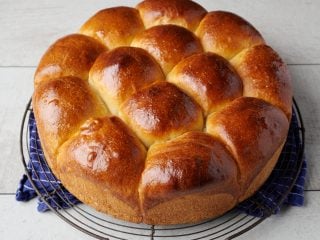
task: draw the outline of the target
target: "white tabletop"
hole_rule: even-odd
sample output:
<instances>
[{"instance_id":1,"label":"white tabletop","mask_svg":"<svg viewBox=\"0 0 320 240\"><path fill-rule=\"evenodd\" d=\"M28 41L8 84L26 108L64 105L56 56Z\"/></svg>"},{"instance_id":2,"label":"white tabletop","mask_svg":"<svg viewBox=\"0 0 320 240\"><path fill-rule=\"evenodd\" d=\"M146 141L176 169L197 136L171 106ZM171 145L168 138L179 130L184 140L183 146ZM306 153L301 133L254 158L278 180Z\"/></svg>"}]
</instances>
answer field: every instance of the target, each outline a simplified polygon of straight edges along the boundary
<instances>
[{"instance_id":1,"label":"white tabletop","mask_svg":"<svg viewBox=\"0 0 320 240\"><path fill-rule=\"evenodd\" d=\"M2 155L0 162L0 239L78 239L92 239L61 220L52 213L41 214L36 211L36 200L26 203L19 203L15 201L14 196L20 177L23 173L19 150L19 128L25 106L33 91L33 74L36 66L41 56L49 45L59 37L77 31L80 25L89 17L99 9L119 5L119 1L93 0L89 1L43 0L26 1L22 0L0 0L0 143ZM319 239L320 231L319 225L320 219L320 108L320 7L320 1L302 0L261 1L241 0L236 1L214 0L199 0L198 2L209 10L225 10L232 11L247 19L261 32L268 43L279 52L283 59L288 63L294 85L294 94L303 115L306 129L306 153L308 161L308 174L305 193L306 197L305 206L300 208L296 207L287 208L277 215L272 217L237 239ZM121 5L135 6L137 1L121 1Z\"/></svg>"}]
</instances>

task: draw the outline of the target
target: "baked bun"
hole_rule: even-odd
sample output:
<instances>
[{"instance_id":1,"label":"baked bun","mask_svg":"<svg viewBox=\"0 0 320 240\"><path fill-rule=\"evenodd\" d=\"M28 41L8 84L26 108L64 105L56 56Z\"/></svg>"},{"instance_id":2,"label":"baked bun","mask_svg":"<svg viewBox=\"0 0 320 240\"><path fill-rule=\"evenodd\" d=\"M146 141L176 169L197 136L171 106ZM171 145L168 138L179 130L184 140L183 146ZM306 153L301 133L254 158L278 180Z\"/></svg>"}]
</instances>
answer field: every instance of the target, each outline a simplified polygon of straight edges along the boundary
<instances>
[{"instance_id":1,"label":"baked bun","mask_svg":"<svg viewBox=\"0 0 320 240\"><path fill-rule=\"evenodd\" d=\"M152 85L139 91L126 101L121 107L121 117L136 133L146 146L149 146L155 142L162 141L173 138L185 132L195 130L201 130L203 126L203 118L201 108L186 94L170 83L163 81Z\"/></svg>"},{"instance_id":2,"label":"baked bun","mask_svg":"<svg viewBox=\"0 0 320 240\"><path fill-rule=\"evenodd\" d=\"M287 136L292 109L292 86L287 66L273 49L266 45L261 35L250 23L233 13L218 11L208 12L198 4L189 0L146 0L138 4L136 8L118 7L101 10L87 21L80 29L79 33L66 36L55 42L42 57L35 74L34 84L35 88L32 102L42 147L50 168L68 190L80 200L98 210L124 220L152 224L172 224L193 223L221 215L256 192L269 176L278 159Z\"/></svg>"},{"instance_id":3,"label":"baked bun","mask_svg":"<svg viewBox=\"0 0 320 240\"><path fill-rule=\"evenodd\" d=\"M149 52L150 55L155 58L162 68L165 74L169 73L171 70L180 60L193 54L202 52L202 47L199 41L193 33L182 27L175 25L159 25L145 30L145 31L137 35L134 39L131 45L135 47L142 48Z\"/></svg>"},{"instance_id":4,"label":"baked bun","mask_svg":"<svg viewBox=\"0 0 320 240\"><path fill-rule=\"evenodd\" d=\"M140 15L146 28L158 25L173 24L183 27L192 31L196 29L201 20L207 12L203 7L196 3L191 1L179 0L164 1L160 0L147 0L142 2L137 5Z\"/></svg>"},{"instance_id":5,"label":"baked bun","mask_svg":"<svg viewBox=\"0 0 320 240\"><path fill-rule=\"evenodd\" d=\"M196 31L197 36L200 38L205 51L213 52L218 54L227 59L231 59L233 57L241 51L251 46L264 44L264 40L258 31L248 22L242 18L234 14L229 12L219 11L214 11L208 13L202 20L199 26Z\"/></svg>"},{"instance_id":6,"label":"baked bun","mask_svg":"<svg viewBox=\"0 0 320 240\"><path fill-rule=\"evenodd\" d=\"M139 140L125 124L118 117L104 117L100 118L91 118L81 125L81 129L60 147L57 157L57 170L59 178L64 182L64 186L85 202L99 210L105 212L109 212L115 216L121 218L131 221L138 222L142 220L140 209L138 190L139 182L145 164L146 150Z\"/></svg>"},{"instance_id":7,"label":"baked bun","mask_svg":"<svg viewBox=\"0 0 320 240\"><path fill-rule=\"evenodd\" d=\"M187 222L195 222L200 218L204 219L212 217L212 211L219 215L230 209L236 204L239 192L238 175L238 168L235 160L224 144L208 134L202 132L192 131L184 134L172 140L162 143L152 145L149 149L145 167L142 176L139 191L141 198L141 205L144 216L146 222L154 224L171 224L179 222L182 219ZM188 211L185 210L188 205Z\"/></svg>"},{"instance_id":8,"label":"baked bun","mask_svg":"<svg viewBox=\"0 0 320 240\"><path fill-rule=\"evenodd\" d=\"M139 13L136 9L127 7L115 7L102 10L97 13L86 22L81 28L79 32L83 34L91 37L96 39L106 46L109 50L120 46L128 46L131 42L134 36L138 33L144 30L144 26L139 16Z\"/></svg>"},{"instance_id":9,"label":"baked bun","mask_svg":"<svg viewBox=\"0 0 320 240\"><path fill-rule=\"evenodd\" d=\"M205 115L217 110L236 98L242 96L242 81L235 70L227 60L216 54L208 52L207 53L195 54L180 61L168 75L167 80L184 90L188 94L194 97L194 98L204 111Z\"/></svg>"},{"instance_id":10,"label":"baked bun","mask_svg":"<svg viewBox=\"0 0 320 240\"><path fill-rule=\"evenodd\" d=\"M266 45L257 45L244 50L234 58L232 59L232 63L241 77L244 84L244 89L243 96L255 97L263 99L282 109L289 119L290 118L292 109L292 89L290 77L286 64L281 59L277 53L270 47Z\"/></svg>"},{"instance_id":11,"label":"baked bun","mask_svg":"<svg viewBox=\"0 0 320 240\"><path fill-rule=\"evenodd\" d=\"M243 188L241 192L246 198L259 188L270 174L279 156L280 152L278 149L284 142L286 138L287 130L289 123L285 115L281 110L266 102L260 99L247 97L242 97L235 100L219 112L212 114L208 116L206 125L208 133L216 137L226 145L236 159L239 169L240 174L239 179L240 186ZM272 157L276 154L275 158Z\"/></svg>"},{"instance_id":12,"label":"baked bun","mask_svg":"<svg viewBox=\"0 0 320 240\"><path fill-rule=\"evenodd\" d=\"M34 79L35 85L42 81L49 80L55 78L66 76L72 76L77 77L83 79L88 79L88 74L94 62L99 55L106 50L106 47L95 40L89 37L79 34L71 34L60 39L55 42L46 52L42 58L36 70Z\"/></svg>"},{"instance_id":13,"label":"baked bun","mask_svg":"<svg viewBox=\"0 0 320 240\"><path fill-rule=\"evenodd\" d=\"M89 82L99 93L110 110L112 114L118 115L120 106L126 99L139 90L150 85L153 82L165 80L165 76L162 71L158 63L144 50L140 48L128 47L120 47L113 50L102 53L97 59L91 69L89 75L90 75Z\"/></svg>"}]
</instances>

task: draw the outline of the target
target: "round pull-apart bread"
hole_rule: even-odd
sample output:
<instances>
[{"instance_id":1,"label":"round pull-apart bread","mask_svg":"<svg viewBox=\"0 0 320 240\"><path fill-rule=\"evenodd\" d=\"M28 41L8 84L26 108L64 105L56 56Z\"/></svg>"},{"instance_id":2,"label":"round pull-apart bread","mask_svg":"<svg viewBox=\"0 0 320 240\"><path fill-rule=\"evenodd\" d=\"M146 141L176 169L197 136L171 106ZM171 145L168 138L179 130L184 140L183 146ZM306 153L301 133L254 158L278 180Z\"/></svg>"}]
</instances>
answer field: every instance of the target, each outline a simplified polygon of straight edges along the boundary
<instances>
[{"instance_id":1,"label":"round pull-apart bread","mask_svg":"<svg viewBox=\"0 0 320 240\"><path fill-rule=\"evenodd\" d=\"M152 224L172 224L196 222L222 214L250 196L265 182L277 161L287 135L292 108L292 88L287 66L273 49L267 45L258 31L244 19L230 12L216 11L208 12L197 3L187 0L146 0L134 7L117 7L101 10L92 17L80 28L79 33L66 36L56 41L43 56L35 73L35 89L33 97L33 107L44 153L49 165L54 173L68 190L83 202L100 211L128 221Z\"/></svg>"}]
</instances>

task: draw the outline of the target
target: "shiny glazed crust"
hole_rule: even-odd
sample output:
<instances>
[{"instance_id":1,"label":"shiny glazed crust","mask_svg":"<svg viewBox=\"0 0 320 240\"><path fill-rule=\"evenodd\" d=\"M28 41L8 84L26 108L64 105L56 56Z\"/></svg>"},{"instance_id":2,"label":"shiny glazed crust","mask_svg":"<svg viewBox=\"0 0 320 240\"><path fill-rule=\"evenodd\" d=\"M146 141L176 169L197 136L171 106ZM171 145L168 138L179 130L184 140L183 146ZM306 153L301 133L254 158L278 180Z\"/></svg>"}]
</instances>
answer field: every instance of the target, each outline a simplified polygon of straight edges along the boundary
<instances>
[{"instance_id":1,"label":"shiny glazed crust","mask_svg":"<svg viewBox=\"0 0 320 240\"><path fill-rule=\"evenodd\" d=\"M92 17L80 28L79 33L66 36L55 42L42 57L35 74L34 82L33 107L42 146L49 166L66 188L80 200L100 211L128 221L155 224L171 224L192 223L221 215L256 192L269 176L278 159L285 141L291 117L292 93L291 79L286 65L275 51L265 43L260 33L244 19L230 12L216 11L208 12L198 4L189 0L144 0L136 8L118 7L101 10Z\"/></svg>"}]
</instances>

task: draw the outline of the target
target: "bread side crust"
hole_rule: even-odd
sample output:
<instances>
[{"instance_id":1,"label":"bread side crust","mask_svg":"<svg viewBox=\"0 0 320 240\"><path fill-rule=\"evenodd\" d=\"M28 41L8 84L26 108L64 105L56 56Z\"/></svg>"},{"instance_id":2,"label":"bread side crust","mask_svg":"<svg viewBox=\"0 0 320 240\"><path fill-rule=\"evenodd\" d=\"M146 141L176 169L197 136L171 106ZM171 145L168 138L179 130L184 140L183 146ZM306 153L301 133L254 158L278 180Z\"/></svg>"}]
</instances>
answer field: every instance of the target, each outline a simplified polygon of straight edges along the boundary
<instances>
[{"instance_id":1,"label":"bread side crust","mask_svg":"<svg viewBox=\"0 0 320 240\"><path fill-rule=\"evenodd\" d=\"M82 202L92 207L98 211L104 213L109 214L119 219L132 222L138 223L142 222L142 216L138 208L135 209L133 208L125 202L116 197L108 188L103 189L100 185L95 184L86 178L80 178L74 174L66 173L68 174L61 173L59 176L65 187Z\"/></svg>"},{"instance_id":2,"label":"bread side crust","mask_svg":"<svg viewBox=\"0 0 320 240\"><path fill-rule=\"evenodd\" d=\"M178 198L176 198L170 201L164 202L145 212L143 218L143 222L149 224L158 224L162 225L179 224L195 223L203 220L212 218L217 217L221 215L235 206L237 202L236 198L230 194L225 193L221 193L217 194L213 192L211 193L206 193L192 194Z\"/></svg>"},{"instance_id":3,"label":"bread side crust","mask_svg":"<svg viewBox=\"0 0 320 240\"><path fill-rule=\"evenodd\" d=\"M270 175L276 164L278 160L282 150L285 143L285 140L275 152L274 154L264 167L257 176L256 176L242 196L240 196L239 202L241 202L253 195L263 184L268 178Z\"/></svg>"}]
</instances>

